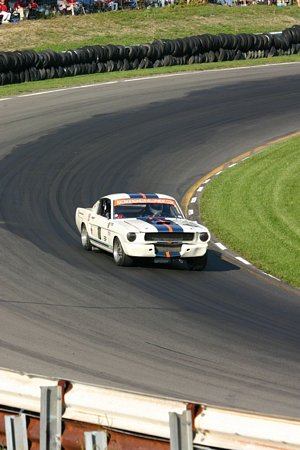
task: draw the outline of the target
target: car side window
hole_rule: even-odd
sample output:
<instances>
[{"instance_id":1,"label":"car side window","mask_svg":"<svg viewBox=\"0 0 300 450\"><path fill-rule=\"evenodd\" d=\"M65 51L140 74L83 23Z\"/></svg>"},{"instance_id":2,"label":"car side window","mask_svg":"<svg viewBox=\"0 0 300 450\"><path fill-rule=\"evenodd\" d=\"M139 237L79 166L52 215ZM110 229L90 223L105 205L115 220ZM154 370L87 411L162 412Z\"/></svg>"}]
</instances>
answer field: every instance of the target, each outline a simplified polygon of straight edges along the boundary
<instances>
[{"instance_id":1,"label":"car side window","mask_svg":"<svg viewBox=\"0 0 300 450\"><path fill-rule=\"evenodd\" d=\"M98 214L108 219L110 219L111 215L111 203L109 199L101 199L99 203L99 207Z\"/></svg>"}]
</instances>

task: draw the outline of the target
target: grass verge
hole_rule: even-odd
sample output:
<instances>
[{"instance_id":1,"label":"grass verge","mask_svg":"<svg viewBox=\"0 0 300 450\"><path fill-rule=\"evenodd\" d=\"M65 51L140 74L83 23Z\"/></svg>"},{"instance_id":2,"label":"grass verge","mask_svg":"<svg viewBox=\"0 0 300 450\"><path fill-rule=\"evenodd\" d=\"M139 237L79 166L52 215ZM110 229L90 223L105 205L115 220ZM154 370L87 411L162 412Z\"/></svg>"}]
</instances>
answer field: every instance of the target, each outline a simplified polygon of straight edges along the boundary
<instances>
[{"instance_id":1,"label":"grass verge","mask_svg":"<svg viewBox=\"0 0 300 450\"><path fill-rule=\"evenodd\" d=\"M300 225L299 221L300 213L300 137L296 137L282 143L277 144L225 171L208 184L203 193L201 200L201 219L224 244L241 254L259 268L295 286L300 288Z\"/></svg>"},{"instance_id":2,"label":"grass verge","mask_svg":"<svg viewBox=\"0 0 300 450\"><path fill-rule=\"evenodd\" d=\"M27 49L42 50L51 48L56 51L68 50L86 45L97 45L118 44L125 45L146 43L158 38L167 38L171 39L207 33L215 34L222 33L253 33L279 31L300 23L300 9L296 5L282 8L274 6L265 6L237 7L229 8L213 4L197 6L177 5L173 8L158 8L134 10L125 10L75 16L56 16L50 19L29 20L16 23L11 23L1 27L0 39L1 51L9 51Z\"/></svg>"}]
</instances>

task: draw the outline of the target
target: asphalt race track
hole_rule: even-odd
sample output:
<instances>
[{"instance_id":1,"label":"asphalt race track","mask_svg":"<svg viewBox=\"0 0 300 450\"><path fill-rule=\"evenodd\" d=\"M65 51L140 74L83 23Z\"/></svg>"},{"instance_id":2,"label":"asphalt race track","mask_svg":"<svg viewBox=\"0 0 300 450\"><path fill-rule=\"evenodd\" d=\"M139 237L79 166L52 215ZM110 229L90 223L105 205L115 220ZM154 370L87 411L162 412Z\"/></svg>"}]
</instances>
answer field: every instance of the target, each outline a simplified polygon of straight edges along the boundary
<instances>
[{"instance_id":1,"label":"asphalt race track","mask_svg":"<svg viewBox=\"0 0 300 450\"><path fill-rule=\"evenodd\" d=\"M287 65L198 73L100 85L45 94L4 99L0 100L0 205L1 290L0 299L0 366L32 373L193 401L272 414L300 417L300 290L288 289L272 279L253 273L211 248L207 270L200 272L188 272L182 265L174 269L150 264L127 268L116 267L110 255L83 251L74 223L74 214L76 206L91 206L99 196L114 192L161 192L176 196L180 200L191 185L215 167L248 150L299 129L300 105L300 63Z\"/></svg>"}]
</instances>

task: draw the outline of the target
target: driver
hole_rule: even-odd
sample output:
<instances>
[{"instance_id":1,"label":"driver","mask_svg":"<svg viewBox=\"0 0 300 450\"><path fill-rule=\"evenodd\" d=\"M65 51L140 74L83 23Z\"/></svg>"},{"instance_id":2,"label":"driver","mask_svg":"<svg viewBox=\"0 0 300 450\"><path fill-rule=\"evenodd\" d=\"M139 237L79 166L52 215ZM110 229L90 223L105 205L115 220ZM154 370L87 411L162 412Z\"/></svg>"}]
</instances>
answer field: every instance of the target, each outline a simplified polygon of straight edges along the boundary
<instances>
[{"instance_id":1,"label":"driver","mask_svg":"<svg viewBox=\"0 0 300 450\"><path fill-rule=\"evenodd\" d=\"M157 203L150 203L149 206L150 216L162 216L163 208L163 204Z\"/></svg>"}]
</instances>

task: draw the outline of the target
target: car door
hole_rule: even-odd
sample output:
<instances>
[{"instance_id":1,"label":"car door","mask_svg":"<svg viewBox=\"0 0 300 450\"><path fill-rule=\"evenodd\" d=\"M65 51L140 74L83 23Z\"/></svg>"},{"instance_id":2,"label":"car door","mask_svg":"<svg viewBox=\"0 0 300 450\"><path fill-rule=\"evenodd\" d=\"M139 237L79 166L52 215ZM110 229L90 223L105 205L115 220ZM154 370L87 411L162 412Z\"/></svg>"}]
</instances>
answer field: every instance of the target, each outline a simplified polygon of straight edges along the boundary
<instances>
[{"instance_id":1,"label":"car door","mask_svg":"<svg viewBox=\"0 0 300 450\"><path fill-rule=\"evenodd\" d=\"M105 247L109 248L108 237L108 224L110 220L111 216L111 204L110 199L104 198L99 200L99 206L97 211L93 211L90 217L91 237L100 244Z\"/></svg>"}]
</instances>

